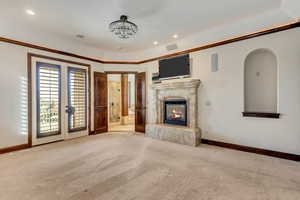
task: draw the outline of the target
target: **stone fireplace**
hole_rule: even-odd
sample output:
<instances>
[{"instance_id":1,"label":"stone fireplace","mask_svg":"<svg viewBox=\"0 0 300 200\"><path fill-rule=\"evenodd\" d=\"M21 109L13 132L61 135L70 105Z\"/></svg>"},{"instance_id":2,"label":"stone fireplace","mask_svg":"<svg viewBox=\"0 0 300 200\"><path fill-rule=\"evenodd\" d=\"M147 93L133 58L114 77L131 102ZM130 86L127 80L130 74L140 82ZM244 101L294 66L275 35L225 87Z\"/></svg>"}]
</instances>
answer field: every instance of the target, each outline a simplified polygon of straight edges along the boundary
<instances>
[{"instance_id":1,"label":"stone fireplace","mask_svg":"<svg viewBox=\"0 0 300 200\"><path fill-rule=\"evenodd\" d=\"M146 126L146 136L151 138L173 142L192 146L196 146L200 144L201 140L201 132L198 126L198 89L200 84L200 80L186 80L184 81L176 81L168 82L157 84L152 84L153 95L150 103L152 106L151 115L153 115Z\"/></svg>"}]
</instances>

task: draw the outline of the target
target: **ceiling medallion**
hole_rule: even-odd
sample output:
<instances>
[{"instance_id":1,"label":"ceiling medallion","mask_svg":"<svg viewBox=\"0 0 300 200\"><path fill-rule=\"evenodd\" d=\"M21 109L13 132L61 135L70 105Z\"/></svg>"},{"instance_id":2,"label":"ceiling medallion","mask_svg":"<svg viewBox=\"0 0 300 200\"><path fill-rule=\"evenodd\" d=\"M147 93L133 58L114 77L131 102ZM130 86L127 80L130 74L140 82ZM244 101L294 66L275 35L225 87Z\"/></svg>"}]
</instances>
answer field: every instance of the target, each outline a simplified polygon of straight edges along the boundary
<instances>
[{"instance_id":1,"label":"ceiling medallion","mask_svg":"<svg viewBox=\"0 0 300 200\"><path fill-rule=\"evenodd\" d=\"M112 32L120 38L123 39L127 39L131 37L137 33L138 29L137 25L127 20L128 18L127 16L123 15L120 18L120 20L115 21L111 23L110 22L109 28L111 32Z\"/></svg>"}]
</instances>

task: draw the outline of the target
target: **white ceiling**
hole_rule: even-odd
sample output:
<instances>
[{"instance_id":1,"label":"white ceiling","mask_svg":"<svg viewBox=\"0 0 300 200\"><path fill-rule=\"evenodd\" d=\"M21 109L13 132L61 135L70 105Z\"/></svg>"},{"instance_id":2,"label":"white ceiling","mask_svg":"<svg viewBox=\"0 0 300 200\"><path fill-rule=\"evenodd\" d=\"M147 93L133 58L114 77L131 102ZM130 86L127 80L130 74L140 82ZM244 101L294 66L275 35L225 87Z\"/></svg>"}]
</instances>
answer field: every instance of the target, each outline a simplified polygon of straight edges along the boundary
<instances>
[{"instance_id":1,"label":"white ceiling","mask_svg":"<svg viewBox=\"0 0 300 200\"><path fill-rule=\"evenodd\" d=\"M26 27L33 30L38 30L40 34L44 33L49 34L93 47L110 51L120 51L120 47L126 52L132 52L155 47L152 42L157 41L161 44L166 44L176 40L171 37L175 33L179 35L178 40L214 27L230 23L257 15L276 9L280 8L282 0L195 0L107 0L0 0L1 5L0 12L0 21L15 27ZM127 40L122 40L114 36L108 29L109 23L119 18L122 14L129 15L129 20L139 25L139 32L134 38ZM30 16L25 13L25 9L31 9L37 14L34 16ZM78 33L85 36L84 40L75 37Z\"/></svg>"}]
</instances>

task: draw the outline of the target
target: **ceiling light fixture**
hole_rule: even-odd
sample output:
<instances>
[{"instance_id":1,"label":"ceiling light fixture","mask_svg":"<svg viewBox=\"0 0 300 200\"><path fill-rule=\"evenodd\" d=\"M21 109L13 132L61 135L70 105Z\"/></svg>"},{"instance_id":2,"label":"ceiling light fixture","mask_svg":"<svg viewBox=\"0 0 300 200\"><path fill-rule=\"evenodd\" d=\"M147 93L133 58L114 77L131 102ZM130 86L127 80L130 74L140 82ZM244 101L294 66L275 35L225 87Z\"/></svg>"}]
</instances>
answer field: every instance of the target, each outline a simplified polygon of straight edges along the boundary
<instances>
[{"instance_id":1,"label":"ceiling light fixture","mask_svg":"<svg viewBox=\"0 0 300 200\"><path fill-rule=\"evenodd\" d=\"M27 9L26 12L28 15L33 15L31 16L35 15L35 12L29 9Z\"/></svg>"},{"instance_id":2,"label":"ceiling light fixture","mask_svg":"<svg viewBox=\"0 0 300 200\"><path fill-rule=\"evenodd\" d=\"M110 22L109 28L111 32L112 32L120 38L123 39L127 39L131 37L137 33L138 29L137 25L127 20L128 18L127 16L123 15L120 18L120 20L115 21L111 23Z\"/></svg>"},{"instance_id":3,"label":"ceiling light fixture","mask_svg":"<svg viewBox=\"0 0 300 200\"><path fill-rule=\"evenodd\" d=\"M177 39L178 37L177 33L176 35L175 33L173 36L174 39Z\"/></svg>"},{"instance_id":4,"label":"ceiling light fixture","mask_svg":"<svg viewBox=\"0 0 300 200\"><path fill-rule=\"evenodd\" d=\"M158 42L156 41L153 42L154 45L158 45Z\"/></svg>"}]
</instances>

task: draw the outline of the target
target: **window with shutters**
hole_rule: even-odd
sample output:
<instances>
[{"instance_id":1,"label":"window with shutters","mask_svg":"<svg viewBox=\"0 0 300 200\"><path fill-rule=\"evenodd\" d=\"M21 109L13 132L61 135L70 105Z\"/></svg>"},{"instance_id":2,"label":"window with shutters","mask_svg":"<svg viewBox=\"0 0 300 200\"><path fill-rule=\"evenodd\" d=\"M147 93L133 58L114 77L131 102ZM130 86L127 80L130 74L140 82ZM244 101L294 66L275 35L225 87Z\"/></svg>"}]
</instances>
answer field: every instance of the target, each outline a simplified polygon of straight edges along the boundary
<instances>
[{"instance_id":1,"label":"window with shutters","mask_svg":"<svg viewBox=\"0 0 300 200\"><path fill-rule=\"evenodd\" d=\"M61 120L60 111L61 105L60 96L61 98L60 81L61 71L59 65L48 64L48 63L37 62L37 122L37 137L44 137L52 135L57 135L61 133Z\"/></svg>"},{"instance_id":2,"label":"window with shutters","mask_svg":"<svg viewBox=\"0 0 300 200\"><path fill-rule=\"evenodd\" d=\"M86 70L84 69L68 67L68 106L71 111L68 116L69 123L68 128L70 133L71 132L78 131L87 129L87 99L86 78Z\"/></svg>"}]
</instances>

